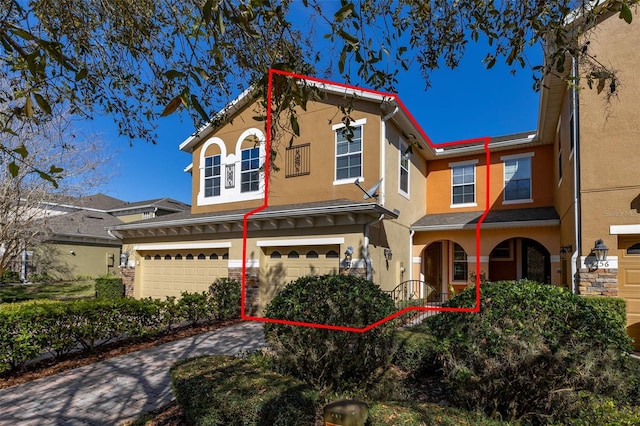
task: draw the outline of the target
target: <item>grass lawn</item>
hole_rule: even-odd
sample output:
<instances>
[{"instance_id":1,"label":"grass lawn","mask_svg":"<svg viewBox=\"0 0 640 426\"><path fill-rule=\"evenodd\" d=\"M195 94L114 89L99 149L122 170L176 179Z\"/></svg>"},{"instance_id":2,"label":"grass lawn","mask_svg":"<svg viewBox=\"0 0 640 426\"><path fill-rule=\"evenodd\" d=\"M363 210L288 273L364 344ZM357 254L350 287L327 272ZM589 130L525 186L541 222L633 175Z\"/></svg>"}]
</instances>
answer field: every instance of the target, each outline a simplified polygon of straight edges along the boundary
<instances>
[{"instance_id":1,"label":"grass lawn","mask_svg":"<svg viewBox=\"0 0 640 426\"><path fill-rule=\"evenodd\" d=\"M95 282L92 280L76 281L53 283L23 284L12 284L0 285L0 303L7 303L38 299L63 300L77 298L87 298L95 296Z\"/></svg>"}]
</instances>

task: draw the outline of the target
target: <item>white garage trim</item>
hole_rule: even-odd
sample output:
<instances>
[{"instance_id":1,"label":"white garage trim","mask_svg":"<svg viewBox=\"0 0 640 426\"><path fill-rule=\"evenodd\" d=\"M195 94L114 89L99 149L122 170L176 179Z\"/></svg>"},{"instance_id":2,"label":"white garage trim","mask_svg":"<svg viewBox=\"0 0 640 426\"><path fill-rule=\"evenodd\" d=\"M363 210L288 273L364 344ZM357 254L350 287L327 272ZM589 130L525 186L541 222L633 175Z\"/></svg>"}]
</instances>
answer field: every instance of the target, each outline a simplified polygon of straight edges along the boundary
<instances>
[{"instance_id":1,"label":"white garage trim","mask_svg":"<svg viewBox=\"0 0 640 426\"><path fill-rule=\"evenodd\" d=\"M241 268L243 265L242 260L229 260L228 263L228 267L231 268ZM258 267L260 266L259 261L258 259L247 259L246 263L246 267L250 268L251 267Z\"/></svg>"},{"instance_id":2,"label":"white garage trim","mask_svg":"<svg viewBox=\"0 0 640 426\"><path fill-rule=\"evenodd\" d=\"M159 250L179 250L198 249L221 248L229 248L232 246L231 242L203 242L201 243L174 243L152 244L135 245L132 250L138 251Z\"/></svg>"},{"instance_id":3,"label":"white garage trim","mask_svg":"<svg viewBox=\"0 0 640 426\"><path fill-rule=\"evenodd\" d=\"M325 238L303 239L272 240L257 240L257 247L274 247L297 246L310 246L329 245L344 244L344 237L335 237L333 238Z\"/></svg>"},{"instance_id":4,"label":"white garage trim","mask_svg":"<svg viewBox=\"0 0 640 426\"><path fill-rule=\"evenodd\" d=\"M640 224L636 224L632 225L610 225L610 235L615 235L640 234Z\"/></svg>"}]
</instances>

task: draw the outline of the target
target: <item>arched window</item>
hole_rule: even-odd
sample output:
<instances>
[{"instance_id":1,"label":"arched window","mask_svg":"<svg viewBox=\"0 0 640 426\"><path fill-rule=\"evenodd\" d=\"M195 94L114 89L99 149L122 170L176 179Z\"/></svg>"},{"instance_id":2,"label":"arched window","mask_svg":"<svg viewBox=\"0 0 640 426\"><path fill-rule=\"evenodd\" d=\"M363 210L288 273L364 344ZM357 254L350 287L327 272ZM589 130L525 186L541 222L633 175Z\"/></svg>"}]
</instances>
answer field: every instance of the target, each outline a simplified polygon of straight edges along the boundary
<instances>
[{"instance_id":1,"label":"arched window","mask_svg":"<svg viewBox=\"0 0 640 426\"><path fill-rule=\"evenodd\" d=\"M333 250L331 250L327 252L325 257L328 259L337 259L339 258L339 254L335 251Z\"/></svg>"},{"instance_id":2,"label":"arched window","mask_svg":"<svg viewBox=\"0 0 640 426\"><path fill-rule=\"evenodd\" d=\"M154 260L161 260L161 256L158 254L154 256Z\"/></svg>"},{"instance_id":3,"label":"arched window","mask_svg":"<svg viewBox=\"0 0 640 426\"><path fill-rule=\"evenodd\" d=\"M193 260L194 258L193 254L190 253L186 255L186 260Z\"/></svg>"},{"instance_id":4,"label":"arched window","mask_svg":"<svg viewBox=\"0 0 640 426\"><path fill-rule=\"evenodd\" d=\"M205 254L201 253L200 253L197 258L199 260L205 260L206 258Z\"/></svg>"},{"instance_id":5,"label":"arched window","mask_svg":"<svg viewBox=\"0 0 640 426\"><path fill-rule=\"evenodd\" d=\"M175 257L175 260L182 260L183 258L181 254L177 254Z\"/></svg>"},{"instance_id":6,"label":"arched window","mask_svg":"<svg viewBox=\"0 0 640 426\"><path fill-rule=\"evenodd\" d=\"M294 251L290 251L292 252L289 252L287 257L290 259L295 259L299 258L299 256L298 252Z\"/></svg>"},{"instance_id":7,"label":"arched window","mask_svg":"<svg viewBox=\"0 0 640 426\"><path fill-rule=\"evenodd\" d=\"M635 243L637 244L634 244L628 248L627 249L627 254L640 254L640 243Z\"/></svg>"},{"instance_id":8,"label":"arched window","mask_svg":"<svg viewBox=\"0 0 640 426\"><path fill-rule=\"evenodd\" d=\"M468 272L467 255L464 249L458 244L454 242L453 247L453 281L468 281Z\"/></svg>"},{"instance_id":9,"label":"arched window","mask_svg":"<svg viewBox=\"0 0 640 426\"><path fill-rule=\"evenodd\" d=\"M216 253L212 253L209 258L212 260L217 260L219 258L217 254Z\"/></svg>"},{"instance_id":10,"label":"arched window","mask_svg":"<svg viewBox=\"0 0 640 426\"><path fill-rule=\"evenodd\" d=\"M229 255L228 252L226 253L224 253L222 257L222 259L229 259Z\"/></svg>"},{"instance_id":11,"label":"arched window","mask_svg":"<svg viewBox=\"0 0 640 426\"><path fill-rule=\"evenodd\" d=\"M281 257L281 253L277 251L275 251L271 253L270 256L271 259L280 259Z\"/></svg>"},{"instance_id":12,"label":"arched window","mask_svg":"<svg viewBox=\"0 0 640 426\"><path fill-rule=\"evenodd\" d=\"M306 258L309 259L317 259L319 257L317 252L312 250L306 253Z\"/></svg>"},{"instance_id":13,"label":"arched window","mask_svg":"<svg viewBox=\"0 0 640 426\"><path fill-rule=\"evenodd\" d=\"M144 259L147 260L151 260L151 256L149 255L145 255Z\"/></svg>"},{"instance_id":14,"label":"arched window","mask_svg":"<svg viewBox=\"0 0 640 426\"><path fill-rule=\"evenodd\" d=\"M172 255L168 254L164 256L164 259L167 260L171 260L171 256Z\"/></svg>"}]
</instances>

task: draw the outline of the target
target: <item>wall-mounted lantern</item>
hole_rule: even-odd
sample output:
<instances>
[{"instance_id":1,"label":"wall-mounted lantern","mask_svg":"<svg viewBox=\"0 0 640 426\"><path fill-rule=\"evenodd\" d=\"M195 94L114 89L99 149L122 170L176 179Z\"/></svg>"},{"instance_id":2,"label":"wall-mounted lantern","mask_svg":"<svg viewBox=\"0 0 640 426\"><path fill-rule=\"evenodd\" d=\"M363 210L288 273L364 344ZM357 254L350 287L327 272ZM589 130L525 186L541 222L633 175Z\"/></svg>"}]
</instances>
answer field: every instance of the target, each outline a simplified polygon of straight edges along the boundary
<instances>
[{"instance_id":1,"label":"wall-mounted lantern","mask_svg":"<svg viewBox=\"0 0 640 426\"><path fill-rule=\"evenodd\" d=\"M572 251L572 245L562 245L560 249L560 259L562 260L566 260L567 254L571 253Z\"/></svg>"},{"instance_id":2,"label":"wall-mounted lantern","mask_svg":"<svg viewBox=\"0 0 640 426\"><path fill-rule=\"evenodd\" d=\"M348 246L346 250L345 251L345 256L344 260L345 268L351 268L352 257L354 250L352 246Z\"/></svg>"},{"instance_id":3,"label":"wall-mounted lantern","mask_svg":"<svg viewBox=\"0 0 640 426\"><path fill-rule=\"evenodd\" d=\"M392 260L392 258L393 254L391 249L389 248L385 248L384 251L384 258L388 261Z\"/></svg>"},{"instance_id":4,"label":"wall-mounted lantern","mask_svg":"<svg viewBox=\"0 0 640 426\"><path fill-rule=\"evenodd\" d=\"M607 260L608 248L604 243L602 239L598 239L597 241L596 239L595 245L593 249L594 255L595 253L596 260L598 263L605 262L605 264Z\"/></svg>"}]
</instances>

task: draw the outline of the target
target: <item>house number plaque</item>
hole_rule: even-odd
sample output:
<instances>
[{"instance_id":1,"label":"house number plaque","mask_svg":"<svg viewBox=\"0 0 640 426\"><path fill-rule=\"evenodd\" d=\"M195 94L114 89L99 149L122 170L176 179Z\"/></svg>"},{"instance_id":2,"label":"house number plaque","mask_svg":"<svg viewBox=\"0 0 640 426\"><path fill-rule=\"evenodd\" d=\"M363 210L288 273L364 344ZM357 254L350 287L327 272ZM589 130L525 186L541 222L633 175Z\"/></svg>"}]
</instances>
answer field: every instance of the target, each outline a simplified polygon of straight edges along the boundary
<instances>
[{"instance_id":1,"label":"house number plaque","mask_svg":"<svg viewBox=\"0 0 640 426\"><path fill-rule=\"evenodd\" d=\"M234 188L235 185L234 172L235 171L234 164L227 164L225 170L225 188Z\"/></svg>"}]
</instances>

